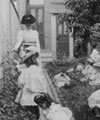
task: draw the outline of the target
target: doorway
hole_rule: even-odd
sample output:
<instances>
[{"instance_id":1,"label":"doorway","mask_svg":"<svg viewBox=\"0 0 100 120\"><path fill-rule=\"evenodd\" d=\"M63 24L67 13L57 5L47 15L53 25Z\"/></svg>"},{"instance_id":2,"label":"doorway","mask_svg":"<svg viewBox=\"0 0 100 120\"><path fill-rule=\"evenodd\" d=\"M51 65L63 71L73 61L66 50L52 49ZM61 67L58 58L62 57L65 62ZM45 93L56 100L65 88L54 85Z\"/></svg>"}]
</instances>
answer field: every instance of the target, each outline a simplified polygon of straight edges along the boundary
<instances>
[{"instance_id":1,"label":"doorway","mask_svg":"<svg viewBox=\"0 0 100 120\"><path fill-rule=\"evenodd\" d=\"M67 30L67 27L65 21L64 23L60 23L59 21L59 17L60 16L56 15L56 27L57 41L57 50L58 56L60 53L61 56L66 55L64 56L69 56L69 34Z\"/></svg>"}]
</instances>

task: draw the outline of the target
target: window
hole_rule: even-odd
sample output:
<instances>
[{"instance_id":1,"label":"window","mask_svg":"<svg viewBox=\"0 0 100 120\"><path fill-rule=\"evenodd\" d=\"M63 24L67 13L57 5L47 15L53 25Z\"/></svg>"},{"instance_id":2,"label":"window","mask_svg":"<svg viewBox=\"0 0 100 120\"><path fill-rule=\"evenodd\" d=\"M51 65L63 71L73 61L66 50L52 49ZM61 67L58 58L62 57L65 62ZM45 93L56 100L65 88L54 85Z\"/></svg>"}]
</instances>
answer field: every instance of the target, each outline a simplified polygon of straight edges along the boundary
<instances>
[{"instance_id":1,"label":"window","mask_svg":"<svg viewBox=\"0 0 100 120\"><path fill-rule=\"evenodd\" d=\"M28 2L27 11L28 15L30 12L36 19L36 21L33 27L33 29L35 29L39 32L39 36L41 49L44 49L45 45L44 44L44 4L43 6L44 0L29 0Z\"/></svg>"},{"instance_id":2,"label":"window","mask_svg":"<svg viewBox=\"0 0 100 120\"><path fill-rule=\"evenodd\" d=\"M31 5L43 5L44 4L44 0L30 0L29 3Z\"/></svg>"}]
</instances>

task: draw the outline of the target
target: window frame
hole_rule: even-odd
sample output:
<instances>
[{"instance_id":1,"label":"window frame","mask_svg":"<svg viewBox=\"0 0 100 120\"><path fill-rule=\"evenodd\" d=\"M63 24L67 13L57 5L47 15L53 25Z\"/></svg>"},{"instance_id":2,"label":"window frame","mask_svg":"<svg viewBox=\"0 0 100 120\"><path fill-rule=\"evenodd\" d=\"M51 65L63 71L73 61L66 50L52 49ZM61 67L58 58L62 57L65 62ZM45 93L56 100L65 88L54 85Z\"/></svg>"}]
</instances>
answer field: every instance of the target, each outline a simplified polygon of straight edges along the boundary
<instances>
[{"instance_id":1,"label":"window frame","mask_svg":"<svg viewBox=\"0 0 100 120\"><path fill-rule=\"evenodd\" d=\"M64 23L59 23L58 20L58 15L56 15L56 33L58 37L58 35L67 35L67 33L64 33ZM62 29L60 34L59 33L59 25L61 25Z\"/></svg>"}]
</instances>

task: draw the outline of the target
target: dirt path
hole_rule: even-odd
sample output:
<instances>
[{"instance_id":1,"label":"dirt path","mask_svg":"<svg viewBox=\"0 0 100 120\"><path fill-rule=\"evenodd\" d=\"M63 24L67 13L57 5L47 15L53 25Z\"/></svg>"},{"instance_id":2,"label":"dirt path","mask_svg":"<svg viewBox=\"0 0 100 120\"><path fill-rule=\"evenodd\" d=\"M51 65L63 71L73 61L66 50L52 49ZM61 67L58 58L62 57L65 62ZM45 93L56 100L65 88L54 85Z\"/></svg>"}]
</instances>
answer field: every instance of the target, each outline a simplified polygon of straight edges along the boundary
<instances>
[{"instance_id":1,"label":"dirt path","mask_svg":"<svg viewBox=\"0 0 100 120\"><path fill-rule=\"evenodd\" d=\"M60 100L61 96L60 98L58 94L59 92L52 83L52 82L46 70L44 69L43 68L44 74L47 80L48 90L51 97L56 101L61 104L61 98ZM45 116L42 114L42 110L40 108L41 114L41 116L40 120L46 120Z\"/></svg>"},{"instance_id":2,"label":"dirt path","mask_svg":"<svg viewBox=\"0 0 100 120\"><path fill-rule=\"evenodd\" d=\"M47 80L48 87L49 93L53 99L59 103L61 103L61 101L58 94L57 90L54 85L53 85L51 80L46 70L44 70L44 73Z\"/></svg>"}]
</instances>

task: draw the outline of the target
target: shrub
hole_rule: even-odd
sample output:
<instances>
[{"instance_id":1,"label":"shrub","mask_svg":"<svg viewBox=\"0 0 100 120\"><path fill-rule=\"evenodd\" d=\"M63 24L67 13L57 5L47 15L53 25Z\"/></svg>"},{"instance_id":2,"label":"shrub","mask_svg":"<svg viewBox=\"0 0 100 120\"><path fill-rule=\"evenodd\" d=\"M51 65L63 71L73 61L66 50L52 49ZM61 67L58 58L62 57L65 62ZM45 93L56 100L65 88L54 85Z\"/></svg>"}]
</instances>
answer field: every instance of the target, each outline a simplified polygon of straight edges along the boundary
<instances>
[{"instance_id":1,"label":"shrub","mask_svg":"<svg viewBox=\"0 0 100 120\"><path fill-rule=\"evenodd\" d=\"M25 120L27 117L27 120L28 120L31 115L31 113L30 112L26 112L24 108L25 107L22 107L18 104L17 104L14 102L17 94L18 93L17 80L20 73L19 74L16 68L16 63L14 59L14 58L18 58L17 55L16 55L12 53L7 53L3 58L2 62L3 72L3 79L2 77L3 84L2 91L0 91L0 120Z\"/></svg>"}]
</instances>

